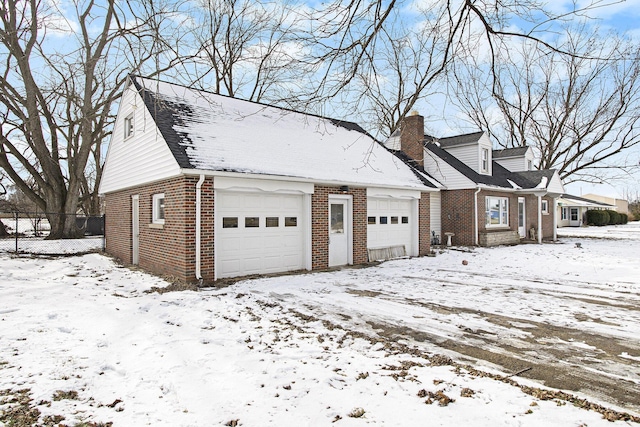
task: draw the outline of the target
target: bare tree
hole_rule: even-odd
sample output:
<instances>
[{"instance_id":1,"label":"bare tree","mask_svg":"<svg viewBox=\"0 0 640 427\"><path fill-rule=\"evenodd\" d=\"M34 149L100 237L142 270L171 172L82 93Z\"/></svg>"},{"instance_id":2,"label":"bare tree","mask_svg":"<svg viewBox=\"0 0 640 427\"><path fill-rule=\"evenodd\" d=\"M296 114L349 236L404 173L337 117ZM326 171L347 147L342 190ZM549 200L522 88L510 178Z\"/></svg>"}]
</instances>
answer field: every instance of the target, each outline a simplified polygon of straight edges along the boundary
<instances>
[{"instance_id":1,"label":"bare tree","mask_svg":"<svg viewBox=\"0 0 640 427\"><path fill-rule=\"evenodd\" d=\"M114 102L118 100L127 74L141 69L158 55L153 49L157 35L149 23L157 22L158 12L153 16L138 16L145 11L145 3L88 0L72 2L73 10L58 10L55 3L42 0L6 0L0 15L0 56L3 66L0 70L0 99L2 106L0 113L0 166L15 185L47 215L51 226L50 238L67 238L76 236L75 215L82 205L88 214L97 214L97 186L101 177L102 147L109 135L114 115ZM153 63L155 73L161 71Z\"/></svg>"},{"instance_id":2,"label":"bare tree","mask_svg":"<svg viewBox=\"0 0 640 427\"><path fill-rule=\"evenodd\" d=\"M487 80L482 74L483 65L473 61L464 71L457 74L455 91L459 104L473 123L492 134L500 147L513 147L531 145L538 154L540 169L557 169L565 184L576 181L599 182L616 171L622 172L638 166L638 159L624 159L622 155L627 149L640 143L640 70L637 47L611 34L602 36L583 27L570 27L560 48L569 54L537 50L531 43L526 43L502 56L493 68L495 77Z\"/></svg>"}]
</instances>

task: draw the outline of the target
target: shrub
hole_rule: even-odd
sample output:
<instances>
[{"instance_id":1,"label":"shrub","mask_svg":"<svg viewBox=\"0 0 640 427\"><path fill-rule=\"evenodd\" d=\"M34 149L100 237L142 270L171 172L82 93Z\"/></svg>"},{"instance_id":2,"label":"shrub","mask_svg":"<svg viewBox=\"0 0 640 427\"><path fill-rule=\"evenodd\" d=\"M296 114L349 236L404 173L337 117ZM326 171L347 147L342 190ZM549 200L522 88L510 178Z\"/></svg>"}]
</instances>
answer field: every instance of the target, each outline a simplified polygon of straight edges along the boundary
<instances>
[{"instance_id":1,"label":"shrub","mask_svg":"<svg viewBox=\"0 0 640 427\"><path fill-rule=\"evenodd\" d=\"M609 213L604 210L589 210L586 212L587 220L587 224L590 225L601 226L609 224Z\"/></svg>"},{"instance_id":2,"label":"shrub","mask_svg":"<svg viewBox=\"0 0 640 427\"><path fill-rule=\"evenodd\" d=\"M606 211L609 215L609 224L614 225L621 224L621 219L620 214L616 211L612 210L608 210Z\"/></svg>"},{"instance_id":3,"label":"shrub","mask_svg":"<svg viewBox=\"0 0 640 427\"><path fill-rule=\"evenodd\" d=\"M621 218L621 224L627 224L629 220L629 216L626 214L622 213L620 214Z\"/></svg>"}]
</instances>

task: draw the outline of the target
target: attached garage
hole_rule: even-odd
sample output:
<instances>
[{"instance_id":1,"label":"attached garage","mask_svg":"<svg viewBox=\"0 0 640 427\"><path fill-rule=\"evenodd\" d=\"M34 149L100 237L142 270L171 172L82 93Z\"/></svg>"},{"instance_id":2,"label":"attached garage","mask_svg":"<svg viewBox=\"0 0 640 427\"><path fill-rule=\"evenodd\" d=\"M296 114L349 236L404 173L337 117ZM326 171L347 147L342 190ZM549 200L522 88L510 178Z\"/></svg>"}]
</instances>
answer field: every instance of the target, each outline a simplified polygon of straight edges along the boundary
<instances>
[{"instance_id":1,"label":"attached garage","mask_svg":"<svg viewBox=\"0 0 640 427\"><path fill-rule=\"evenodd\" d=\"M299 270L308 268L308 236L309 223L308 218L307 195L298 191L293 194L281 191L262 191L256 188L244 189L215 190L215 269L217 278L262 274Z\"/></svg>"},{"instance_id":2,"label":"attached garage","mask_svg":"<svg viewBox=\"0 0 640 427\"><path fill-rule=\"evenodd\" d=\"M401 197L397 197L374 195L369 195L367 199L367 243L370 259L375 260L386 259L404 255L414 256L418 254L417 209L418 197Z\"/></svg>"}]
</instances>

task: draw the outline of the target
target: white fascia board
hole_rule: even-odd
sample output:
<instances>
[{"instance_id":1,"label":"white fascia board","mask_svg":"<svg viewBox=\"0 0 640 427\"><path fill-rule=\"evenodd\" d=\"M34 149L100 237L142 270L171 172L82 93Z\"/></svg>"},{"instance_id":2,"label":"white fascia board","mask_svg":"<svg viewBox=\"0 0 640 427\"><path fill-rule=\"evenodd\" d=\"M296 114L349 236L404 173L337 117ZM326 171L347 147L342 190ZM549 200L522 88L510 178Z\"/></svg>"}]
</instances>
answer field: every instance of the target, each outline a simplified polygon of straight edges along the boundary
<instances>
[{"instance_id":1,"label":"white fascia board","mask_svg":"<svg viewBox=\"0 0 640 427\"><path fill-rule=\"evenodd\" d=\"M350 186L356 188L367 188L370 184L359 182L336 181L318 180L307 178L279 175L273 175L233 172L189 169L182 169L180 173L190 176L198 176L202 174L208 177L225 177L264 180L270 180L288 182L296 182L330 186ZM405 185L407 186L390 185L380 186L380 184L373 184L373 186L381 188L398 189L404 189L425 192L432 192L439 191L439 189L415 184Z\"/></svg>"},{"instance_id":2,"label":"white fascia board","mask_svg":"<svg viewBox=\"0 0 640 427\"><path fill-rule=\"evenodd\" d=\"M367 187L367 197L393 198L406 199L421 199L421 192L416 190L392 189L387 188L371 187Z\"/></svg>"}]
</instances>

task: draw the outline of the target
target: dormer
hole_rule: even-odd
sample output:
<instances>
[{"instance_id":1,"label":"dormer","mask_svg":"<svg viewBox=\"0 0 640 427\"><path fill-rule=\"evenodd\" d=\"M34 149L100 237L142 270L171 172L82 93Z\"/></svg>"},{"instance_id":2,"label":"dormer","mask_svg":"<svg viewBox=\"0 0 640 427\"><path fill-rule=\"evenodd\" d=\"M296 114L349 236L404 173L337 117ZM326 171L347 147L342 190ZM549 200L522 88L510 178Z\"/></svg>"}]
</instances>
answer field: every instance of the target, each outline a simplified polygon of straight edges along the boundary
<instances>
[{"instance_id":1,"label":"dormer","mask_svg":"<svg viewBox=\"0 0 640 427\"><path fill-rule=\"evenodd\" d=\"M528 145L523 147L510 148L493 151L493 159L503 167L512 172L518 172L534 170L533 164L534 158L533 150Z\"/></svg>"},{"instance_id":2,"label":"dormer","mask_svg":"<svg viewBox=\"0 0 640 427\"><path fill-rule=\"evenodd\" d=\"M438 141L441 147L477 173L483 175L492 175L492 165L493 155L492 144L487 134L482 132L473 133L438 139Z\"/></svg>"}]
</instances>

